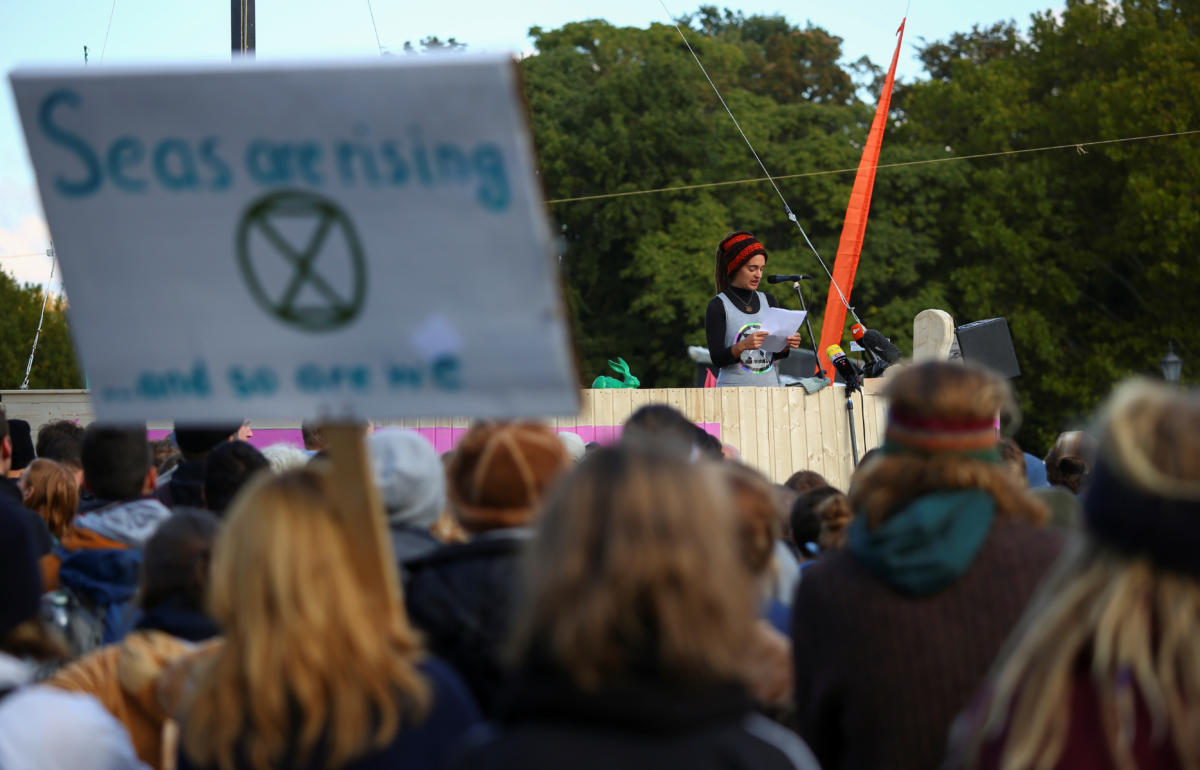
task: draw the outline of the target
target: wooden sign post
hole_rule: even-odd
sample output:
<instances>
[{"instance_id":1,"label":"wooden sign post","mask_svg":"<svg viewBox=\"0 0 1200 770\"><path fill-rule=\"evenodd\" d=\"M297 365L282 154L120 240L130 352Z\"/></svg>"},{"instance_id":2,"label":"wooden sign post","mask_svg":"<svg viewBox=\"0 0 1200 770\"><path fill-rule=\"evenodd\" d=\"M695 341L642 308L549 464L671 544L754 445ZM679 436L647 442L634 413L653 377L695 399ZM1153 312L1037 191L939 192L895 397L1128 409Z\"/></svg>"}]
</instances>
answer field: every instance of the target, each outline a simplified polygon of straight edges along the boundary
<instances>
[{"instance_id":1,"label":"wooden sign post","mask_svg":"<svg viewBox=\"0 0 1200 770\"><path fill-rule=\"evenodd\" d=\"M322 427L334 473L333 477L337 509L344 515L350 543L355 552L353 563L360 586L377 587L383 592L379 598L388 604L398 605L401 598L397 567L387 526L385 512L373 476L365 442L366 426L360 423L331 423Z\"/></svg>"}]
</instances>

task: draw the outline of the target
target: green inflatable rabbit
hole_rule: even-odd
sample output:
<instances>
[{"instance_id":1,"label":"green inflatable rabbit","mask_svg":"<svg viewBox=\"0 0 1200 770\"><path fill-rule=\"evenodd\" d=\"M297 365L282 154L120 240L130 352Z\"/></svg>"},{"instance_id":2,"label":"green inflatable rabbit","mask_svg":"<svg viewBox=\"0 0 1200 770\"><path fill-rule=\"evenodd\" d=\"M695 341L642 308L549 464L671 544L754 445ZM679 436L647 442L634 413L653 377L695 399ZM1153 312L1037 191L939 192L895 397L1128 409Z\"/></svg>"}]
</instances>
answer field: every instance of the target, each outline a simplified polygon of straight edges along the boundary
<instances>
[{"instance_id":1,"label":"green inflatable rabbit","mask_svg":"<svg viewBox=\"0 0 1200 770\"><path fill-rule=\"evenodd\" d=\"M637 388L641 385L639 379L630 373L629 366L621 357L614 361L608 361L609 367L623 376L621 380L603 375L596 377L592 384L592 389L631 388Z\"/></svg>"}]
</instances>

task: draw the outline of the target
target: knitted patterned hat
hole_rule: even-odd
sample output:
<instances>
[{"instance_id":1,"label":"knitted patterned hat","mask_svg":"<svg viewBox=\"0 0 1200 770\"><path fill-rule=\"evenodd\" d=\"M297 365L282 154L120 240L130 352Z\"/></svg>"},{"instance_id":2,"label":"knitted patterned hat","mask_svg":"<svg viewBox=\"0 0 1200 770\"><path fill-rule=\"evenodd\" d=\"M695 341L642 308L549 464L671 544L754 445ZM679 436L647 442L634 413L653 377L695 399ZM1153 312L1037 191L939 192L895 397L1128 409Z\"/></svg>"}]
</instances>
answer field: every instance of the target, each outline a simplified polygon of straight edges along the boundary
<instances>
[{"instance_id":1,"label":"knitted patterned hat","mask_svg":"<svg viewBox=\"0 0 1200 770\"><path fill-rule=\"evenodd\" d=\"M884 445L880 450L887 454L905 453L931 455L950 453L968 456L989 462L999 463L1000 457L997 447L999 439L997 421L992 418L944 418L910 414L893 407L889 412Z\"/></svg>"},{"instance_id":2,"label":"knitted patterned hat","mask_svg":"<svg viewBox=\"0 0 1200 770\"><path fill-rule=\"evenodd\" d=\"M766 256L765 248L751 233L744 231L738 231L727 236L721 241L718 247L723 257L728 259L726 270L728 275L732 275L747 261L752 257L759 254Z\"/></svg>"},{"instance_id":3,"label":"knitted patterned hat","mask_svg":"<svg viewBox=\"0 0 1200 770\"><path fill-rule=\"evenodd\" d=\"M468 431L456 448L448 469L448 495L455 512L465 529L474 532L522 526L531 522L549 485L569 466L570 461L564 445L548 426L532 422L495 422L478 424Z\"/></svg>"},{"instance_id":4,"label":"knitted patterned hat","mask_svg":"<svg viewBox=\"0 0 1200 770\"><path fill-rule=\"evenodd\" d=\"M1200 424L1200 394L1163 385L1133 381L1120 386L1109 399L1101 425L1099 448L1083 503L1085 524L1090 535L1113 549L1130 555L1146 557L1156 565L1200 579L1200 479L1195 478L1194 465L1196 426Z\"/></svg>"}]
</instances>

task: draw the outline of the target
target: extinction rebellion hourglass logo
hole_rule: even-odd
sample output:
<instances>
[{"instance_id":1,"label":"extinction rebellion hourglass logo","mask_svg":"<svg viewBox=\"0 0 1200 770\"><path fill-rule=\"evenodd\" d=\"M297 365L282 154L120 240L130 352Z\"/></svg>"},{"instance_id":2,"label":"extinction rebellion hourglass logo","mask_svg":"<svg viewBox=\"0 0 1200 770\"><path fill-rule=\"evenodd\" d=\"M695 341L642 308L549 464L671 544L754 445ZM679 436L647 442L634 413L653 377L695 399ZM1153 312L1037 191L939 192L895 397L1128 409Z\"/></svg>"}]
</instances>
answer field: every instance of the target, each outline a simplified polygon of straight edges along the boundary
<instances>
[{"instance_id":1,"label":"extinction rebellion hourglass logo","mask_svg":"<svg viewBox=\"0 0 1200 770\"><path fill-rule=\"evenodd\" d=\"M765 373L773 369L773 354L761 348L743 351L740 357L740 364L743 370L756 374ZM740 328L735 338L735 343L756 332L760 331L762 324L758 322L750 322Z\"/></svg>"},{"instance_id":2,"label":"extinction rebellion hourglass logo","mask_svg":"<svg viewBox=\"0 0 1200 770\"><path fill-rule=\"evenodd\" d=\"M311 332L331 331L346 325L359 315L365 303L366 285L366 264L359 236L346 213L329 199L306 192L286 191L269 194L252 203L241 218L236 235L237 261L251 294L262 309L283 323Z\"/></svg>"}]
</instances>

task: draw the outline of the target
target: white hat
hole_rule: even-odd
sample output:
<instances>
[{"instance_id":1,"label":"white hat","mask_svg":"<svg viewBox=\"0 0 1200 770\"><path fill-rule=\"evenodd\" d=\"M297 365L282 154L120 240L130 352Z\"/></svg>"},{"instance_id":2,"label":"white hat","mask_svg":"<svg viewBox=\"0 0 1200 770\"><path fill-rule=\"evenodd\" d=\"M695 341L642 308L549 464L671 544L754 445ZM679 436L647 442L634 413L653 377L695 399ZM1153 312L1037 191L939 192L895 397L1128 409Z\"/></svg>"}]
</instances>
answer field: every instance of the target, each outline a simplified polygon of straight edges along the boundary
<instances>
[{"instance_id":1,"label":"white hat","mask_svg":"<svg viewBox=\"0 0 1200 770\"><path fill-rule=\"evenodd\" d=\"M576 462L580 461L586 453L586 446L582 438L576 433L569 431L560 431L557 435L564 445L571 459Z\"/></svg>"},{"instance_id":2,"label":"white hat","mask_svg":"<svg viewBox=\"0 0 1200 770\"><path fill-rule=\"evenodd\" d=\"M435 523L446 504L445 480L443 466L433 446L417 432L399 428L385 428L374 431L367 439L374 479L379 489L389 522L427 529Z\"/></svg>"}]
</instances>

